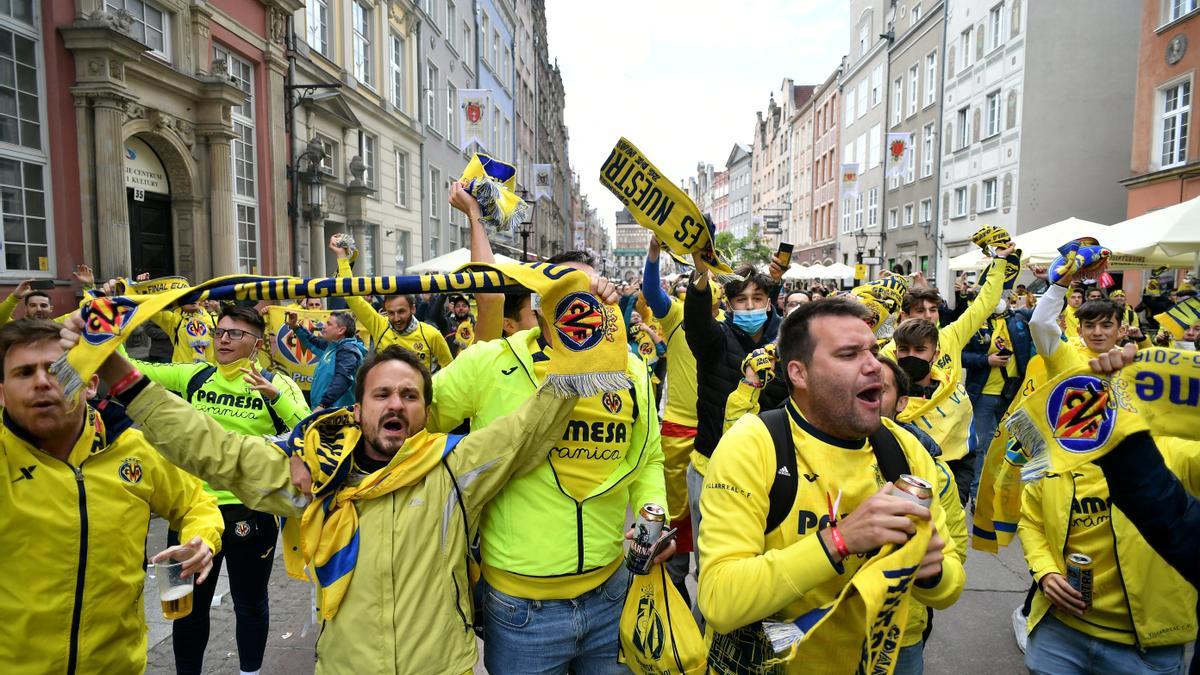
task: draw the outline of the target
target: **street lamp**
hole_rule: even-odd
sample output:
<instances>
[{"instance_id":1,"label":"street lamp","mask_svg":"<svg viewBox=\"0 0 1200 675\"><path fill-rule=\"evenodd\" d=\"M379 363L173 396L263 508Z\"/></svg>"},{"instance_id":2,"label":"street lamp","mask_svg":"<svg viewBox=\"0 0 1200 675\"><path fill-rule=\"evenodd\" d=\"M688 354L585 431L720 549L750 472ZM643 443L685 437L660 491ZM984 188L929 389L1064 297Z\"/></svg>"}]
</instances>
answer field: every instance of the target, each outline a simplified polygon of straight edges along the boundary
<instances>
[{"instance_id":1,"label":"street lamp","mask_svg":"<svg viewBox=\"0 0 1200 675\"><path fill-rule=\"evenodd\" d=\"M536 200L531 203L528 199L528 192L525 190L519 190L515 192L521 199L527 203L529 207L528 211L529 219L520 223L520 228L518 232L522 239L522 263L528 262L528 244L530 236L534 233L534 210L536 207Z\"/></svg>"},{"instance_id":2,"label":"street lamp","mask_svg":"<svg viewBox=\"0 0 1200 675\"><path fill-rule=\"evenodd\" d=\"M307 207L304 211L305 216L311 221L316 221L321 218L325 194L325 189L320 166L326 156L323 145L315 135L308 143L304 152L298 157L293 169L293 173L304 178L306 189ZM300 166L302 162L307 164L306 169L301 173Z\"/></svg>"}]
</instances>

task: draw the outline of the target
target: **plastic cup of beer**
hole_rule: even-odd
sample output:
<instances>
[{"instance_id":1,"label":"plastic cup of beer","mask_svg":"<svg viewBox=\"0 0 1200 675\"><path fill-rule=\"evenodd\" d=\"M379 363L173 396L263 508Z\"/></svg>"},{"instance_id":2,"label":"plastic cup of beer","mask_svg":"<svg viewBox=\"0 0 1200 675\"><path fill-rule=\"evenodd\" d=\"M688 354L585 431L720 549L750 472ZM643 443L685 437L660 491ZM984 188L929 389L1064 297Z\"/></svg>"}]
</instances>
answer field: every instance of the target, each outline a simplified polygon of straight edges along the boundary
<instances>
[{"instance_id":1,"label":"plastic cup of beer","mask_svg":"<svg viewBox=\"0 0 1200 675\"><path fill-rule=\"evenodd\" d=\"M164 617L170 621L186 617L191 613L193 604L194 574L182 579L183 562L191 558L195 553L189 549L182 549L172 553L166 558L153 564L152 568L156 577L161 606Z\"/></svg>"}]
</instances>

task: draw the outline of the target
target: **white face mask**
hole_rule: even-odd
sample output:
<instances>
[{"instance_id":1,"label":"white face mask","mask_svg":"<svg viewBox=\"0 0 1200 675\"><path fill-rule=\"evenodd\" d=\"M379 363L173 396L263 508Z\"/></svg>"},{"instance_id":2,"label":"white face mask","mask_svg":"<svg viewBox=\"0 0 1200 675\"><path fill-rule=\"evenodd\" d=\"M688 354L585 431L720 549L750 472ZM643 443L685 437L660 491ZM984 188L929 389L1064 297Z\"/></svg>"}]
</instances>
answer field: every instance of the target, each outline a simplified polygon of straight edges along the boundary
<instances>
[{"instance_id":1,"label":"white face mask","mask_svg":"<svg viewBox=\"0 0 1200 675\"><path fill-rule=\"evenodd\" d=\"M540 310L541 302L541 298L540 294L536 293L531 293L531 308L534 312Z\"/></svg>"},{"instance_id":2,"label":"white face mask","mask_svg":"<svg viewBox=\"0 0 1200 675\"><path fill-rule=\"evenodd\" d=\"M1000 315L1007 311L1008 307L1007 303L1004 299L1000 299L994 310L994 315Z\"/></svg>"},{"instance_id":3,"label":"white face mask","mask_svg":"<svg viewBox=\"0 0 1200 675\"><path fill-rule=\"evenodd\" d=\"M1196 350L1196 345L1194 341L1175 341L1174 346L1176 349L1194 351Z\"/></svg>"}]
</instances>

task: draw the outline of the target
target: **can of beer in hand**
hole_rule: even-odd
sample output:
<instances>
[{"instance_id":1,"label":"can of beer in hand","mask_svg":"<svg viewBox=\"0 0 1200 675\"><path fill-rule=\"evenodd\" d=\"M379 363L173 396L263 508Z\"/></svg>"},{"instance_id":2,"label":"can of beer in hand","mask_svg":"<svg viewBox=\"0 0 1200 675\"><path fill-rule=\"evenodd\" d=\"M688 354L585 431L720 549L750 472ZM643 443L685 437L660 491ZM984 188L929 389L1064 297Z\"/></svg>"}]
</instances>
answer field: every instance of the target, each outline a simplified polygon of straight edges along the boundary
<instances>
[{"instance_id":1,"label":"can of beer in hand","mask_svg":"<svg viewBox=\"0 0 1200 675\"><path fill-rule=\"evenodd\" d=\"M634 526L634 532L627 555L627 566L630 571L637 574L647 574L651 565L653 551L661 535L665 525L665 510L661 506L651 503L646 503L640 510Z\"/></svg>"},{"instance_id":2,"label":"can of beer in hand","mask_svg":"<svg viewBox=\"0 0 1200 675\"><path fill-rule=\"evenodd\" d=\"M933 494L933 485L922 478L908 474L901 474L893 485L890 494L906 499L927 508L931 506Z\"/></svg>"},{"instance_id":3,"label":"can of beer in hand","mask_svg":"<svg viewBox=\"0 0 1200 675\"><path fill-rule=\"evenodd\" d=\"M1093 561L1089 556L1079 553L1071 553L1066 556L1067 578L1069 585L1081 594L1086 609L1090 609L1092 605L1093 593Z\"/></svg>"}]
</instances>

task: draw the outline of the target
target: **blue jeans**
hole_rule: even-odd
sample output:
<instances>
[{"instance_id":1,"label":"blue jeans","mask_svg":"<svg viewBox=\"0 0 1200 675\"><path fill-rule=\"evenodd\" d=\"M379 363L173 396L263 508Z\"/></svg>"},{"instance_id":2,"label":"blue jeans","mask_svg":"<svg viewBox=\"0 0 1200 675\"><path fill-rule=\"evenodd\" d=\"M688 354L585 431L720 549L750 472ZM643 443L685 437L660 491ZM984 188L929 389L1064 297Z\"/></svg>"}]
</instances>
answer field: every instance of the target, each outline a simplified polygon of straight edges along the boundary
<instances>
[{"instance_id":1,"label":"blue jeans","mask_svg":"<svg viewBox=\"0 0 1200 675\"><path fill-rule=\"evenodd\" d=\"M924 645L923 641L907 647L902 647L899 651L895 666L893 671L893 675L923 675L923 653Z\"/></svg>"},{"instance_id":2,"label":"blue jeans","mask_svg":"<svg viewBox=\"0 0 1200 675\"><path fill-rule=\"evenodd\" d=\"M999 396L982 394L972 401L973 409L973 419L971 429L971 449L974 456L974 473L970 487L970 495L973 499L976 496L980 477L983 469L987 453L1000 419L1006 410L1008 403Z\"/></svg>"},{"instance_id":3,"label":"blue jeans","mask_svg":"<svg viewBox=\"0 0 1200 675\"><path fill-rule=\"evenodd\" d=\"M1149 648L1142 653L1133 645L1124 645L1091 637L1067 626L1048 613L1041 620L1029 636L1025 659L1026 665L1033 675L1084 675L1092 673L1120 673L1124 675L1168 673L1181 675L1185 672L1184 645Z\"/></svg>"},{"instance_id":4,"label":"blue jeans","mask_svg":"<svg viewBox=\"0 0 1200 675\"><path fill-rule=\"evenodd\" d=\"M622 563L608 580L598 587L571 600L532 600L514 597L497 590L482 580L485 666L492 675L552 673L565 673L569 670L578 675L601 675L630 672L618 660L620 615L624 605L629 576L626 566Z\"/></svg>"},{"instance_id":5,"label":"blue jeans","mask_svg":"<svg viewBox=\"0 0 1200 675\"><path fill-rule=\"evenodd\" d=\"M696 572L697 583L699 581L700 565L699 535L702 518L700 507L700 497L704 481L704 477L689 463L686 474L686 481L688 493L690 515L693 526L693 536L695 544ZM693 600L692 614L702 634L705 630L705 621L699 607L698 596Z\"/></svg>"}]
</instances>

